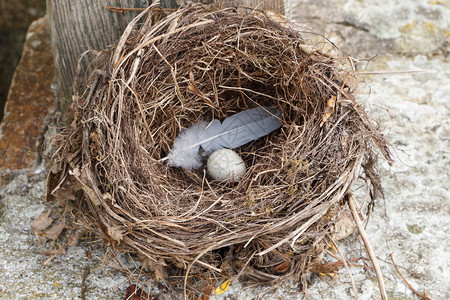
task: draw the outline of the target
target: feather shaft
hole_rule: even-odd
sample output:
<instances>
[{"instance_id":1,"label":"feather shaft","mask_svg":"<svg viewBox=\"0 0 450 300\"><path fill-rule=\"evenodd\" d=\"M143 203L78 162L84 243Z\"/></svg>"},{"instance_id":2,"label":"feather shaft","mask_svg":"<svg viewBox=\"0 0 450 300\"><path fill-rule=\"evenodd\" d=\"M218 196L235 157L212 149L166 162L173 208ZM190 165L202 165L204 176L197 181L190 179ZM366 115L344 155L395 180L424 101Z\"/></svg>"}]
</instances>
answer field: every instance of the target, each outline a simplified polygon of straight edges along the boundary
<instances>
[{"instance_id":1,"label":"feather shaft","mask_svg":"<svg viewBox=\"0 0 450 300\"><path fill-rule=\"evenodd\" d=\"M222 148L228 148L233 149L241 146L266 135L281 127L281 112L273 108L268 108L258 107L256 108L240 112L225 119L222 123L218 120L214 120L205 128L204 140L200 142L200 146L208 153L209 153Z\"/></svg>"},{"instance_id":2,"label":"feather shaft","mask_svg":"<svg viewBox=\"0 0 450 300\"><path fill-rule=\"evenodd\" d=\"M274 108L258 107L240 112L227 118L222 123L218 120L214 120L208 124L204 121L194 124L187 129L181 132L175 140L168 157L163 158L159 161L164 161L168 160L168 165L182 167L188 169L197 168L201 166L201 157L199 153L199 146L209 155L214 151L223 148L234 149L266 135L281 127L281 122L282 116L281 112Z\"/></svg>"}]
</instances>

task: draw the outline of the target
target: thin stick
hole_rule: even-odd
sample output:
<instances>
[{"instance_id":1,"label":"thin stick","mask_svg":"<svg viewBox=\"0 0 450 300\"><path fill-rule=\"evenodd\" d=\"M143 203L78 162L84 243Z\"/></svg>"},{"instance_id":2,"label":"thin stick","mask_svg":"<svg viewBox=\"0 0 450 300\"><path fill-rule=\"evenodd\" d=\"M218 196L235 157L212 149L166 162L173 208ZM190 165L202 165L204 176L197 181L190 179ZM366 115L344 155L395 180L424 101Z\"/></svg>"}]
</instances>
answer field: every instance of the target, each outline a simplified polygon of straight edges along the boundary
<instances>
[{"instance_id":1,"label":"thin stick","mask_svg":"<svg viewBox=\"0 0 450 300\"><path fill-rule=\"evenodd\" d=\"M340 250L337 244L332 240L333 245L334 243L335 248L341 257L342 258L342 262L344 265L348 273L351 280L352 287L354 294L355 299L358 299L358 295L356 285L350 267L347 262L347 260L344 256L342 252Z\"/></svg>"},{"instance_id":2,"label":"thin stick","mask_svg":"<svg viewBox=\"0 0 450 300\"><path fill-rule=\"evenodd\" d=\"M391 252L390 257L392 262L397 272L402 279L407 285L411 291L421 298L427 300L431 300L431 299L426 291L424 291L424 294L422 294L416 291L411 285L405 278L401 273L398 268L393 259L393 255Z\"/></svg>"},{"instance_id":3,"label":"thin stick","mask_svg":"<svg viewBox=\"0 0 450 300\"><path fill-rule=\"evenodd\" d=\"M84 300L86 299L86 295L85 295L87 290L86 279L90 272L90 268L91 267L87 266L84 271L83 278L82 276L81 291L81 295L80 295L82 300Z\"/></svg>"},{"instance_id":4,"label":"thin stick","mask_svg":"<svg viewBox=\"0 0 450 300\"><path fill-rule=\"evenodd\" d=\"M235 277L231 283L231 285L234 285L237 281L238 279L242 274L248 265L251 260L252 260L256 253L256 250L250 257L239 272L238 273L236 277Z\"/></svg>"},{"instance_id":5,"label":"thin stick","mask_svg":"<svg viewBox=\"0 0 450 300\"><path fill-rule=\"evenodd\" d=\"M145 8L125 8L117 7L105 6L105 9L107 9L113 12L119 13L123 13L125 11L140 11L140 12L145 10ZM178 9L170 8L163 8L155 7L155 10L168 11L174 11Z\"/></svg>"},{"instance_id":6,"label":"thin stick","mask_svg":"<svg viewBox=\"0 0 450 300\"><path fill-rule=\"evenodd\" d=\"M346 260L351 263L349 266L358 267L363 267L372 269L373 267L365 265L361 265L353 263L354 261L363 260L365 259L362 257L358 258L354 258L349 260ZM344 265L340 258L328 250L326 248L324 251L329 255L337 260L337 262L331 264L335 264L340 267Z\"/></svg>"},{"instance_id":7,"label":"thin stick","mask_svg":"<svg viewBox=\"0 0 450 300\"><path fill-rule=\"evenodd\" d=\"M348 204L352 213L355 222L362 240L366 248L368 254L371 260L374 267L375 271L377 277L382 300L387 300L387 294L385 288L384 280L382 274L377 258L375 254L368 238L365 230L355 206L353 195L349 194L348 199Z\"/></svg>"},{"instance_id":8,"label":"thin stick","mask_svg":"<svg viewBox=\"0 0 450 300\"><path fill-rule=\"evenodd\" d=\"M105 9L109 10L113 12L122 13L125 11L143 11L146 9L144 8L127 8L115 7L105 6Z\"/></svg>"}]
</instances>

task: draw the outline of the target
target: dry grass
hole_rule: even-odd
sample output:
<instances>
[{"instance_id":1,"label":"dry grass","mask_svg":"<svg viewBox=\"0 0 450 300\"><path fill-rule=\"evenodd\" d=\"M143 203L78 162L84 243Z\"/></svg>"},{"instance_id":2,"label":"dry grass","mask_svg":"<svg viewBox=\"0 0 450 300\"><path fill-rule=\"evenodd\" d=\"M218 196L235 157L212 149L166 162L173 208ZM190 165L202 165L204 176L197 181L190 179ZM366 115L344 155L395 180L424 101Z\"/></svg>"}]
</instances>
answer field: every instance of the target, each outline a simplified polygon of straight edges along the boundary
<instances>
[{"instance_id":1,"label":"dry grass","mask_svg":"<svg viewBox=\"0 0 450 300\"><path fill-rule=\"evenodd\" d=\"M49 178L54 197L68 190L75 191L78 217L91 231L100 230L116 250L134 253L159 276L186 275L185 280L169 279L182 289L184 283L192 296L204 290L204 285L216 285L226 278L239 278L242 282L277 283L287 278L300 280L306 289L306 273L322 252L345 203L345 195L360 176L379 191L379 179L375 169L376 149L389 160L387 143L352 96L355 73L341 68L342 59L324 54L319 51L307 51L300 33L281 25L260 11L230 8L218 11L208 11L199 5L179 10L155 23L155 11L150 9L141 14L145 20L139 27L131 25L118 44L98 54L88 86L82 95L74 96L70 114L70 123L58 137L58 150L54 157L54 166ZM200 120L223 119L237 112L257 106L277 107L283 114L283 127L272 134L236 149L249 167L243 179L234 184L213 181L203 169L192 171L170 167L157 161L167 155L175 138L181 130ZM334 110L329 101L336 98ZM330 117L322 126L326 112Z\"/></svg>"}]
</instances>

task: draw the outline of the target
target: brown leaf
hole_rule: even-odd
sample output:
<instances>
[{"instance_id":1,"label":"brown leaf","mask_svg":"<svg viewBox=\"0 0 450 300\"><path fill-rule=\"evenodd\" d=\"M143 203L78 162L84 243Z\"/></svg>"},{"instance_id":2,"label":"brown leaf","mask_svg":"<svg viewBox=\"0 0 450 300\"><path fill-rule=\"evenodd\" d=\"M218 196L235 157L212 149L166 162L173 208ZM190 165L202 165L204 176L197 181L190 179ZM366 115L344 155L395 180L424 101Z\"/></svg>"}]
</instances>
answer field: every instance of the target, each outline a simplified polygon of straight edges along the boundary
<instances>
[{"instance_id":1,"label":"brown leaf","mask_svg":"<svg viewBox=\"0 0 450 300\"><path fill-rule=\"evenodd\" d=\"M203 294L202 294L199 299L200 300L209 300L210 299L210 295L208 294L209 295Z\"/></svg>"},{"instance_id":2,"label":"brown leaf","mask_svg":"<svg viewBox=\"0 0 450 300\"><path fill-rule=\"evenodd\" d=\"M138 287L134 284L131 284L127 289L125 295L125 300L155 300L157 299L149 295L140 288Z\"/></svg>"},{"instance_id":3,"label":"brown leaf","mask_svg":"<svg viewBox=\"0 0 450 300\"><path fill-rule=\"evenodd\" d=\"M150 263L150 259L148 257L141 254L137 254L138 258L138 260L142 261L141 262L141 265L142 269L147 269L149 267Z\"/></svg>"},{"instance_id":4,"label":"brown leaf","mask_svg":"<svg viewBox=\"0 0 450 300\"><path fill-rule=\"evenodd\" d=\"M314 263L312 266L311 271L317 273L321 273L328 274L338 272L339 270L343 265L343 263L338 261L339 262L325 263Z\"/></svg>"},{"instance_id":5,"label":"brown leaf","mask_svg":"<svg viewBox=\"0 0 450 300\"><path fill-rule=\"evenodd\" d=\"M39 245L42 246L44 245L47 240L47 239L40 236L37 237Z\"/></svg>"},{"instance_id":6,"label":"brown leaf","mask_svg":"<svg viewBox=\"0 0 450 300\"><path fill-rule=\"evenodd\" d=\"M81 237L85 234L85 231L80 231L75 234L70 234L67 240L68 245L72 247L76 245Z\"/></svg>"},{"instance_id":7,"label":"brown leaf","mask_svg":"<svg viewBox=\"0 0 450 300\"><path fill-rule=\"evenodd\" d=\"M199 300L209 300L210 298L210 296L213 290L214 286L210 284L208 284L205 288L205 289L204 293L200 296Z\"/></svg>"},{"instance_id":8,"label":"brown leaf","mask_svg":"<svg viewBox=\"0 0 450 300\"><path fill-rule=\"evenodd\" d=\"M291 263L290 261L286 260L283 261L283 262L278 265L272 268L276 271L281 273L286 272L289 267L290 267Z\"/></svg>"},{"instance_id":9,"label":"brown leaf","mask_svg":"<svg viewBox=\"0 0 450 300\"><path fill-rule=\"evenodd\" d=\"M203 98L205 97L203 93L196 87L194 78L194 74L191 72L189 72L189 74L190 80L187 89L188 87L188 90L199 96Z\"/></svg>"},{"instance_id":10,"label":"brown leaf","mask_svg":"<svg viewBox=\"0 0 450 300\"><path fill-rule=\"evenodd\" d=\"M208 104L212 106L214 106L212 102L209 98L205 96L205 94L198 89L195 84L194 75L191 71L189 74L190 79L187 89L195 94L201 98Z\"/></svg>"},{"instance_id":11,"label":"brown leaf","mask_svg":"<svg viewBox=\"0 0 450 300\"><path fill-rule=\"evenodd\" d=\"M168 277L168 275L166 271L165 270L166 263L165 263L164 259L161 259L156 262L150 261L149 263L149 267L151 270L155 272L155 276L156 280L167 279Z\"/></svg>"},{"instance_id":12,"label":"brown leaf","mask_svg":"<svg viewBox=\"0 0 450 300\"><path fill-rule=\"evenodd\" d=\"M54 195L52 194L54 190L58 185L59 183L59 179L61 175L61 171L59 165L60 164L55 164L50 171L47 176L45 192L46 201L54 201L55 199Z\"/></svg>"},{"instance_id":13,"label":"brown leaf","mask_svg":"<svg viewBox=\"0 0 450 300\"><path fill-rule=\"evenodd\" d=\"M164 266L157 264L155 267L155 274L156 280L164 280L168 278L168 275L166 271L165 270Z\"/></svg>"},{"instance_id":14,"label":"brown leaf","mask_svg":"<svg viewBox=\"0 0 450 300\"><path fill-rule=\"evenodd\" d=\"M86 185L87 180L88 181L87 177L86 172L81 172L79 167L77 167L72 170L69 170L69 175L73 176L76 180L76 185L80 188L77 188L83 190L86 196L87 197L92 200L93 197L94 199L94 205L99 207L100 203L101 202L97 203L98 199L96 199L95 191L90 188L90 187Z\"/></svg>"},{"instance_id":15,"label":"brown leaf","mask_svg":"<svg viewBox=\"0 0 450 300\"><path fill-rule=\"evenodd\" d=\"M53 219L49 217L50 213L50 210L41 213L31 226L31 228L34 233L38 233L43 231L44 230L53 223L54 219Z\"/></svg>"},{"instance_id":16,"label":"brown leaf","mask_svg":"<svg viewBox=\"0 0 450 300\"><path fill-rule=\"evenodd\" d=\"M355 226L353 222L353 218L351 214L351 213L346 211L341 215L340 219L336 222L335 227L335 229L334 240L338 241L343 239L349 236L354 233L355 230Z\"/></svg>"},{"instance_id":17,"label":"brown leaf","mask_svg":"<svg viewBox=\"0 0 450 300\"><path fill-rule=\"evenodd\" d=\"M331 96L329 100L327 102L327 107L325 108L325 112L323 116L323 119L320 125L321 128L327 121L333 113L334 113L335 109L336 96Z\"/></svg>"},{"instance_id":18,"label":"brown leaf","mask_svg":"<svg viewBox=\"0 0 450 300\"><path fill-rule=\"evenodd\" d=\"M50 239L52 240L56 240L61 233L62 231L65 227L65 220L64 218L56 225L55 225L45 232L45 236Z\"/></svg>"},{"instance_id":19,"label":"brown leaf","mask_svg":"<svg viewBox=\"0 0 450 300\"><path fill-rule=\"evenodd\" d=\"M60 189L53 194L57 197L57 198L62 199L65 201L70 200L76 200L76 194L77 190L75 190L73 186L69 186L67 185L63 187L58 188Z\"/></svg>"},{"instance_id":20,"label":"brown leaf","mask_svg":"<svg viewBox=\"0 0 450 300\"><path fill-rule=\"evenodd\" d=\"M69 174L73 175L78 181L81 185L81 187L84 192L86 197L91 201L94 206L100 206L102 202L101 203L100 197L101 199L100 192L97 187L97 183L90 169L86 166L82 168L82 174L77 166L73 171L69 171ZM85 184L88 183L89 185Z\"/></svg>"},{"instance_id":21,"label":"brown leaf","mask_svg":"<svg viewBox=\"0 0 450 300\"><path fill-rule=\"evenodd\" d=\"M61 246L60 248L55 248L51 249L41 250L39 252L44 255L48 256L65 255L66 253L66 252L65 248Z\"/></svg>"},{"instance_id":22,"label":"brown leaf","mask_svg":"<svg viewBox=\"0 0 450 300\"><path fill-rule=\"evenodd\" d=\"M108 235L113 239L118 242L119 242L123 239L123 235L124 231L121 226L117 226L113 227L108 227Z\"/></svg>"}]
</instances>

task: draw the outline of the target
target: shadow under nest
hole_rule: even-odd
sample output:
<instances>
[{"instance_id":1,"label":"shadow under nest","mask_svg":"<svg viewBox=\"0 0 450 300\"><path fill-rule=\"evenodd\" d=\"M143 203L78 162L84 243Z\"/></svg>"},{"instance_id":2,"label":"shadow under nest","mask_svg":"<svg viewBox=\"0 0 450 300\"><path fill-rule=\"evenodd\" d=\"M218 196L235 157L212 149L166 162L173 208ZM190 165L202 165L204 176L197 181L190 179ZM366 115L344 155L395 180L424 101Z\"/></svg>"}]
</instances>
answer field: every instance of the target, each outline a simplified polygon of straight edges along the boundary
<instances>
[{"instance_id":1,"label":"shadow under nest","mask_svg":"<svg viewBox=\"0 0 450 300\"><path fill-rule=\"evenodd\" d=\"M242 282L277 283L286 278L300 280L306 288L306 274L317 261L334 234L334 226L344 209L345 197L353 183L362 176L374 191L381 189L375 168L376 148L388 159L387 143L352 96L355 73L341 69L342 59L316 51L307 51L304 41L298 32L275 20L262 11L231 8L211 12L198 5L179 10L155 22L157 10L149 9L141 14L142 22L134 21L116 45L99 53L93 64L95 70L91 75L83 94L74 96L69 115L69 125L59 134L50 179L49 199L64 197L69 190L75 194L78 221L92 231L101 231L114 249L136 254L144 267L163 275L166 280L179 283L178 288L185 286L193 295L204 290L203 284L217 285L227 278L238 278ZM236 183L226 183L212 180L203 168L192 170L171 167L159 160L167 155L180 131L201 120L223 119L238 112L259 106L274 107L282 112L282 127L269 135L235 149L244 160L247 167L245 175ZM165 276L178 275L173 280Z\"/></svg>"}]
</instances>

